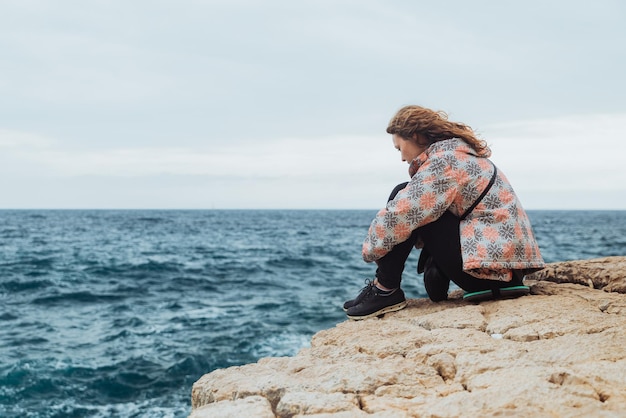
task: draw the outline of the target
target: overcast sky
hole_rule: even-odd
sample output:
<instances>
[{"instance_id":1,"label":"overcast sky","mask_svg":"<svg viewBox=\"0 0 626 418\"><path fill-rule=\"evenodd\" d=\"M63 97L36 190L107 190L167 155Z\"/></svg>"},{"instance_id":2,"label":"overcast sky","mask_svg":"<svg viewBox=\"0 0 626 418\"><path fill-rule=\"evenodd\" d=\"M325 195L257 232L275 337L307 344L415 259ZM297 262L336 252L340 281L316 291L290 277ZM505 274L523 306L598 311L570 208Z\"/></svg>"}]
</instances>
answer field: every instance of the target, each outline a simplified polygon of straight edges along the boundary
<instances>
[{"instance_id":1,"label":"overcast sky","mask_svg":"<svg viewBox=\"0 0 626 418\"><path fill-rule=\"evenodd\" d=\"M471 125L492 147L494 163L507 175L527 209L626 209L626 2L618 0L433 1L367 0L342 1L116 0L0 0L0 208L381 208L394 184L408 180L408 173L384 128L397 109L410 103L446 111L451 119Z\"/></svg>"}]
</instances>

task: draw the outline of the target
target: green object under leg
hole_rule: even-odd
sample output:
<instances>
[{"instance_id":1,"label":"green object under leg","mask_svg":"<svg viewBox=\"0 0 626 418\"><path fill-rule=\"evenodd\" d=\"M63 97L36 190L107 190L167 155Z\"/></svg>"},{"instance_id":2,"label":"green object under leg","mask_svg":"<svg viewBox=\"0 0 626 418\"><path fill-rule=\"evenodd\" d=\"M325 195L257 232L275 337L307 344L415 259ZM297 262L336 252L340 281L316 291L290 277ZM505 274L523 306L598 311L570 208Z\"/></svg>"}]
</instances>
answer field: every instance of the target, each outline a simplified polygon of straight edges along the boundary
<instances>
[{"instance_id":1,"label":"green object under leg","mask_svg":"<svg viewBox=\"0 0 626 418\"><path fill-rule=\"evenodd\" d=\"M522 285L520 286L514 286L495 289L466 293L463 295L463 299L469 301L477 302L489 300L499 299L503 299L516 298L522 296L528 295L530 292L530 287Z\"/></svg>"}]
</instances>

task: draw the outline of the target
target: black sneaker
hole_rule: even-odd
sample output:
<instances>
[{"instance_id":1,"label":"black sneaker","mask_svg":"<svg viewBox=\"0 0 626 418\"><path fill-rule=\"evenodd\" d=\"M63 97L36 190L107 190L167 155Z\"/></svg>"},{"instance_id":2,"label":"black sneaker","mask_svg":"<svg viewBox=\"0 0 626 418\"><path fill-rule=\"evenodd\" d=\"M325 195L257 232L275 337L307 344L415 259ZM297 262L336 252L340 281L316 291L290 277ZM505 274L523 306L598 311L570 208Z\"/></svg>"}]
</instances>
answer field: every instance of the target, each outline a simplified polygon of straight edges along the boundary
<instances>
[{"instance_id":1,"label":"black sneaker","mask_svg":"<svg viewBox=\"0 0 626 418\"><path fill-rule=\"evenodd\" d=\"M351 300L346 301L343 305L343 310L346 311L350 308L359 304L368 292L370 288L375 286L374 284L374 280L366 279L365 278L365 282L366 286L362 288L356 298Z\"/></svg>"},{"instance_id":2,"label":"black sneaker","mask_svg":"<svg viewBox=\"0 0 626 418\"><path fill-rule=\"evenodd\" d=\"M358 304L349 308L347 311L348 318L355 320L365 319L383 315L390 312L401 310L407 306L406 298L402 289L398 288L390 294L383 296L380 290L375 286L371 286L367 290Z\"/></svg>"}]
</instances>

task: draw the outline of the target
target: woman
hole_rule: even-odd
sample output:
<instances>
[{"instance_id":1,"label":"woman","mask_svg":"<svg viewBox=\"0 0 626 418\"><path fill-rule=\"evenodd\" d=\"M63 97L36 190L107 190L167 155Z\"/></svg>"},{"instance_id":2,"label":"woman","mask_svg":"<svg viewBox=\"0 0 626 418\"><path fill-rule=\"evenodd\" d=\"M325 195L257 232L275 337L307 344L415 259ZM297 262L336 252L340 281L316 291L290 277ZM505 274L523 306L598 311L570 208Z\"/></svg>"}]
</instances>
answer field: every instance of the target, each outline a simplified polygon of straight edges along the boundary
<instances>
[{"instance_id":1,"label":"woman","mask_svg":"<svg viewBox=\"0 0 626 418\"><path fill-rule=\"evenodd\" d=\"M465 291L464 299L478 301L492 298L515 297L529 293L529 288L522 284L523 275L542 269L544 264L528 218L508 180L488 159L491 152L485 141L479 140L468 125L449 121L446 114L418 106L406 106L398 111L387 126L387 133L391 134L394 146L400 151L402 160L409 164L410 181L397 186L391 193L386 208L380 210L372 222L362 249L365 262L377 262L376 279L367 283L356 298L345 303L344 307L350 319L363 319L402 309L406 306L406 299L400 285L405 262L413 247L422 248L417 272L423 272L425 287L430 299L436 302L447 299L450 280Z\"/></svg>"}]
</instances>

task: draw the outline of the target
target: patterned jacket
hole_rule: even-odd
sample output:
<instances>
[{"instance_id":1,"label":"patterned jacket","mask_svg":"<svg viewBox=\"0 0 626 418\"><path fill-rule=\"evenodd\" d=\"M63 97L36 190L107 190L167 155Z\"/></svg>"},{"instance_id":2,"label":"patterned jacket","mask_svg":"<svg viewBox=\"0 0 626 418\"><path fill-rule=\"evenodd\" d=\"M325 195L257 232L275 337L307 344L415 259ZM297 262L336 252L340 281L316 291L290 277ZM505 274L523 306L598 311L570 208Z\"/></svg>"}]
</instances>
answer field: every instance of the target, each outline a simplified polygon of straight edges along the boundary
<instances>
[{"instance_id":1,"label":"patterned jacket","mask_svg":"<svg viewBox=\"0 0 626 418\"><path fill-rule=\"evenodd\" d=\"M409 169L411 180L384 209L380 210L372 222L362 249L363 258L367 262L378 260L390 251L393 246L408 239L413 230L436 220L448 210L460 217L474 202L486 188L493 174L494 167L486 158L478 157L475 151L461 139L455 138L434 143L411 163ZM463 269L478 278L511 281L511 269L518 269L530 272L543 268L544 264L528 218L512 187L499 169L496 179L490 190L468 216L460 222L460 235Z\"/></svg>"}]
</instances>

